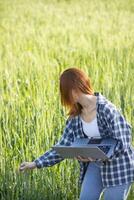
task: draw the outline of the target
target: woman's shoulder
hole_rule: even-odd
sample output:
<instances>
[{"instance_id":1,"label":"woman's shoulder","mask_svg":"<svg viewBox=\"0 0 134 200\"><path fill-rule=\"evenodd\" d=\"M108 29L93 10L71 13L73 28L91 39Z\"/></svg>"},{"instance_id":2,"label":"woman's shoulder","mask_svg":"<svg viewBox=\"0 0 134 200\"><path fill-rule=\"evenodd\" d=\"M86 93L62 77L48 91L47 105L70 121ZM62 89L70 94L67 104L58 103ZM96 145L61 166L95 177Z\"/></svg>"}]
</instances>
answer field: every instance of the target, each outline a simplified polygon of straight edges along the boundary
<instances>
[{"instance_id":1,"label":"woman's shoulder","mask_svg":"<svg viewBox=\"0 0 134 200\"><path fill-rule=\"evenodd\" d=\"M102 105L102 111L104 118L111 122L111 121L115 121L119 123L126 123L131 127L132 127L128 121L127 120L122 111L121 107L118 106L108 99L106 99L106 100Z\"/></svg>"},{"instance_id":2,"label":"woman's shoulder","mask_svg":"<svg viewBox=\"0 0 134 200\"><path fill-rule=\"evenodd\" d=\"M67 128L68 127L73 127L77 124L78 124L79 119L79 115L75 115L75 116L72 115L68 117L66 121Z\"/></svg>"},{"instance_id":3,"label":"woman's shoulder","mask_svg":"<svg viewBox=\"0 0 134 200\"><path fill-rule=\"evenodd\" d=\"M66 121L66 125L70 124L73 120L74 118L75 117L71 115L67 117Z\"/></svg>"},{"instance_id":4,"label":"woman's shoulder","mask_svg":"<svg viewBox=\"0 0 134 200\"><path fill-rule=\"evenodd\" d=\"M99 98L99 105L100 111L104 113L108 113L112 112L121 111L121 109L109 99L105 96L104 95L100 95Z\"/></svg>"}]
</instances>

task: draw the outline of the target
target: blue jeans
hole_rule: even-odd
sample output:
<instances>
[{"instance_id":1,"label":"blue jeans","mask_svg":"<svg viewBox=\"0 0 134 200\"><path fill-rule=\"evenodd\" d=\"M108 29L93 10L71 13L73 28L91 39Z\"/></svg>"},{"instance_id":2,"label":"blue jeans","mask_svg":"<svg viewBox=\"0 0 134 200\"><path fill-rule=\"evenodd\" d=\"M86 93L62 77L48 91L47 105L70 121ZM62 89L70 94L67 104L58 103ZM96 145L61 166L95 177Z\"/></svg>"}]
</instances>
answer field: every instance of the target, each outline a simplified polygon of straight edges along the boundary
<instances>
[{"instance_id":1,"label":"blue jeans","mask_svg":"<svg viewBox=\"0 0 134 200\"><path fill-rule=\"evenodd\" d=\"M100 200L101 198L102 192L104 192L104 200L126 200L132 183L125 184L121 185L104 188L102 184L101 176L100 171L100 166L98 166L102 163L98 162L93 162L95 161L91 162L90 162L87 168L84 178L81 188L80 196L80 200Z\"/></svg>"}]
</instances>

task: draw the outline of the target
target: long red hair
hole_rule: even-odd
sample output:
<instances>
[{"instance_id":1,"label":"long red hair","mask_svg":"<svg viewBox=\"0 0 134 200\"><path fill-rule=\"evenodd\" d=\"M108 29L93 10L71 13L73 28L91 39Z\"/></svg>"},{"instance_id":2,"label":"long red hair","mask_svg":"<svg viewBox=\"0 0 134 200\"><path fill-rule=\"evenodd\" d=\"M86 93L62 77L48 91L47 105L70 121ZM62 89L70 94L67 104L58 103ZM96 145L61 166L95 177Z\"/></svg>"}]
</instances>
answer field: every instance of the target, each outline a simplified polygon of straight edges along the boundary
<instances>
[{"instance_id":1,"label":"long red hair","mask_svg":"<svg viewBox=\"0 0 134 200\"><path fill-rule=\"evenodd\" d=\"M91 84L91 80L90 79L82 70L78 68L72 67L73 68L69 68L62 72L62 73L60 76L60 90L61 104L66 107L70 111L66 114L70 116L68 117L75 116L81 113L82 106L78 103L73 103L72 96L71 92L73 88L76 91L80 91L86 94L92 95L94 94L94 90Z\"/></svg>"}]
</instances>

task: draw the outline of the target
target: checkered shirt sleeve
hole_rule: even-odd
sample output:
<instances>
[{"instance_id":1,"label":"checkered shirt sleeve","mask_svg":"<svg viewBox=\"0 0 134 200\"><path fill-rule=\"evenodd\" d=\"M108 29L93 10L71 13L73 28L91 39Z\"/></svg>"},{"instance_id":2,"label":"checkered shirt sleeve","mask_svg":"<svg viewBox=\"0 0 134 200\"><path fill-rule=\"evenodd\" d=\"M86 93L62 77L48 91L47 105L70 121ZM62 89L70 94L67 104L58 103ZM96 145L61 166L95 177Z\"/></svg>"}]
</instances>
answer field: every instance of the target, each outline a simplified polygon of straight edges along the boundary
<instances>
[{"instance_id":1,"label":"checkered shirt sleeve","mask_svg":"<svg viewBox=\"0 0 134 200\"><path fill-rule=\"evenodd\" d=\"M64 158L54 150L51 147L50 150L47 151L42 155L38 158L33 161L36 163L37 168L40 168L52 166L64 160ZM72 119L69 119L69 117L66 121L66 125L65 127L61 138L56 145L58 144L63 145L67 145L67 146L71 145L72 141L73 143L74 138L72 126Z\"/></svg>"}]
</instances>

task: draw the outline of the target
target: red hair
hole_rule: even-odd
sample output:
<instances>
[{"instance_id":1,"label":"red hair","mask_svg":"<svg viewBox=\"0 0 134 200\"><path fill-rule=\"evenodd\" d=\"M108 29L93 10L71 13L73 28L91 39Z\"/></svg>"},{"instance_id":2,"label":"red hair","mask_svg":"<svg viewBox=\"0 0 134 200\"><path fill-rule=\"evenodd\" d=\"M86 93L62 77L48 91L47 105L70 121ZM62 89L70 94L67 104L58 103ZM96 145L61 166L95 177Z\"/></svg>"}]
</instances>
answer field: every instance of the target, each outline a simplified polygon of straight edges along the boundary
<instances>
[{"instance_id":1,"label":"red hair","mask_svg":"<svg viewBox=\"0 0 134 200\"><path fill-rule=\"evenodd\" d=\"M94 93L93 87L92 87L90 79L81 69L77 68L69 68L64 71L63 72L60 76L60 88L61 104L69 109L69 112L66 114L70 116L68 117L75 116L81 113L82 106L78 103L73 104L72 95L71 93L72 89L79 92L80 91L83 93L91 95L95 94Z\"/></svg>"}]
</instances>

